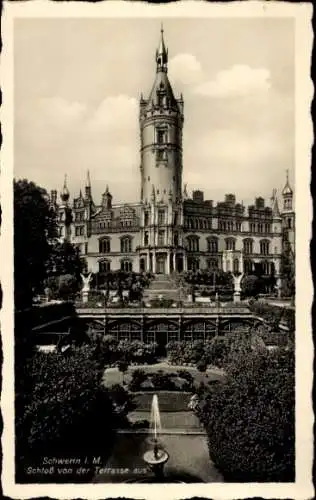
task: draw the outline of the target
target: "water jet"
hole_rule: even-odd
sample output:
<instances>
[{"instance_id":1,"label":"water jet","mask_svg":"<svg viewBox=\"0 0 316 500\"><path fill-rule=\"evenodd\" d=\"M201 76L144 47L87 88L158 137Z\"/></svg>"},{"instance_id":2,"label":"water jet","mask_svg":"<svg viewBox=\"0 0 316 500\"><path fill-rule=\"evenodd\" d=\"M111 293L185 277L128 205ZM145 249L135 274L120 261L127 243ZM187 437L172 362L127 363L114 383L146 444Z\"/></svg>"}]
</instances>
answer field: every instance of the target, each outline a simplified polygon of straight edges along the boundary
<instances>
[{"instance_id":1,"label":"water jet","mask_svg":"<svg viewBox=\"0 0 316 500\"><path fill-rule=\"evenodd\" d=\"M150 425L150 431L152 448L148 450L144 453L143 458L146 463L157 479L163 477L163 470L165 465L169 458L169 454L163 449L158 440L158 435L162 431L160 414L158 400L158 396L155 394L153 397L151 408Z\"/></svg>"}]
</instances>

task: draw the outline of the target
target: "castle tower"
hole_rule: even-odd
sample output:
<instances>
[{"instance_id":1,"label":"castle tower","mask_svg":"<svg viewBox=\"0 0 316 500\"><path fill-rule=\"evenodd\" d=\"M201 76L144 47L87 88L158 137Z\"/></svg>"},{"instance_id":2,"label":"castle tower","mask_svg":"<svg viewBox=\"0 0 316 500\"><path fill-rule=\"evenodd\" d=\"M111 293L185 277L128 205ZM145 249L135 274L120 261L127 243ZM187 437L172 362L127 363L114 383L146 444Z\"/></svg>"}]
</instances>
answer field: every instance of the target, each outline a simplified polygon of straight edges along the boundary
<instances>
[{"instance_id":1,"label":"castle tower","mask_svg":"<svg viewBox=\"0 0 316 500\"><path fill-rule=\"evenodd\" d=\"M141 145L140 151L141 157L141 195L142 213L141 236L142 240L140 260L140 268L149 270L155 273L167 274L183 266L183 252L181 255L182 230L182 152L183 98L176 99L168 78L168 51L165 44L163 28L161 30L160 43L155 55L156 67L155 81L147 100L141 97L139 118Z\"/></svg>"},{"instance_id":2,"label":"castle tower","mask_svg":"<svg viewBox=\"0 0 316 500\"><path fill-rule=\"evenodd\" d=\"M64 184L60 194L61 202L59 209L59 223L60 237L65 241L71 241L71 234L72 212L69 206L69 202L70 194L67 185L67 177L65 174Z\"/></svg>"},{"instance_id":3,"label":"castle tower","mask_svg":"<svg viewBox=\"0 0 316 500\"><path fill-rule=\"evenodd\" d=\"M165 45L162 28L160 44L156 52L156 75L152 89L147 100L141 97L139 118L140 124L141 146L141 202L149 202L152 194L152 187L154 187L156 199L167 202L169 190L172 189L172 198L174 202L181 198L182 175L182 137L183 115L183 98L176 99L168 78L168 52Z\"/></svg>"},{"instance_id":4,"label":"castle tower","mask_svg":"<svg viewBox=\"0 0 316 500\"><path fill-rule=\"evenodd\" d=\"M286 174L286 183L283 189L282 194L283 203L282 208L281 214L282 218L283 234L283 238L285 247L288 245L294 259L295 251L295 214L293 204L293 191L290 185L289 180L289 173L287 169Z\"/></svg>"}]
</instances>

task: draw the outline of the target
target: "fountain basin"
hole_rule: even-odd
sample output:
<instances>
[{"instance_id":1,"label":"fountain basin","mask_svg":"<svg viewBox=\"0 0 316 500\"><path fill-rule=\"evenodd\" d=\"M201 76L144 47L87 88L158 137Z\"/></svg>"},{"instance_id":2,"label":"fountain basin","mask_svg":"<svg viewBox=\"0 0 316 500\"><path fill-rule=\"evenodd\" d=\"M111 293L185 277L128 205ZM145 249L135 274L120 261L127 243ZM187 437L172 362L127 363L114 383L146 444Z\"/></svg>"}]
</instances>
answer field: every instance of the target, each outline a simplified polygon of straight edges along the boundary
<instances>
[{"instance_id":1,"label":"fountain basin","mask_svg":"<svg viewBox=\"0 0 316 500\"><path fill-rule=\"evenodd\" d=\"M164 450L159 449L157 456L154 451L155 450L149 450L145 452L143 457L145 462L150 466L152 466L164 464L168 461L169 457L169 454Z\"/></svg>"}]
</instances>

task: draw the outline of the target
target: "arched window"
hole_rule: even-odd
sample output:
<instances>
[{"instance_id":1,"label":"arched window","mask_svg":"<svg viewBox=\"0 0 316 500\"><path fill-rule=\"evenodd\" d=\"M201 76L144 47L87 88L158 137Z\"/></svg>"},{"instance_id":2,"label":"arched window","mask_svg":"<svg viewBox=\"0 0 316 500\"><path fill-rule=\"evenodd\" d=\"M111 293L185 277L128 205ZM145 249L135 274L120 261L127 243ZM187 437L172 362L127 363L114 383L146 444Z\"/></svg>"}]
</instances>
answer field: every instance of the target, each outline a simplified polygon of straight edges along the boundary
<instances>
[{"instance_id":1,"label":"arched window","mask_svg":"<svg viewBox=\"0 0 316 500\"><path fill-rule=\"evenodd\" d=\"M147 210L144 214L144 224L146 227L149 223L149 213Z\"/></svg>"},{"instance_id":2,"label":"arched window","mask_svg":"<svg viewBox=\"0 0 316 500\"><path fill-rule=\"evenodd\" d=\"M149 234L150 233L146 232L144 234L144 246L148 246L149 242Z\"/></svg>"},{"instance_id":3,"label":"arched window","mask_svg":"<svg viewBox=\"0 0 316 500\"><path fill-rule=\"evenodd\" d=\"M120 246L121 248L121 253L128 253L132 252L132 241L130 236L126 236L121 238L121 242Z\"/></svg>"},{"instance_id":4,"label":"arched window","mask_svg":"<svg viewBox=\"0 0 316 500\"><path fill-rule=\"evenodd\" d=\"M164 225L165 223L165 210L163 209L159 209L158 212L158 225Z\"/></svg>"},{"instance_id":5,"label":"arched window","mask_svg":"<svg viewBox=\"0 0 316 500\"><path fill-rule=\"evenodd\" d=\"M127 272L132 272L132 262L127 260L122 260L121 263L121 270Z\"/></svg>"},{"instance_id":6,"label":"arched window","mask_svg":"<svg viewBox=\"0 0 316 500\"><path fill-rule=\"evenodd\" d=\"M235 273L239 273L239 261L238 259L234 259L233 264L233 272Z\"/></svg>"},{"instance_id":7,"label":"arched window","mask_svg":"<svg viewBox=\"0 0 316 500\"><path fill-rule=\"evenodd\" d=\"M99 253L110 253L111 250L110 245L110 239L111 238L107 237L99 240Z\"/></svg>"},{"instance_id":8,"label":"arched window","mask_svg":"<svg viewBox=\"0 0 316 500\"><path fill-rule=\"evenodd\" d=\"M246 260L248 259L244 260L244 272L247 274L251 274L253 271L253 262L250 260Z\"/></svg>"},{"instance_id":9,"label":"arched window","mask_svg":"<svg viewBox=\"0 0 316 500\"><path fill-rule=\"evenodd\" d=\"M263 255L269 255L270 251L270 242L267 240L261 240L260 243L260 254Z\"/></svg>"},{"instance_id":10,"label":"arched window","mask_svg":"<svg viewBox=\"0 0 316 500\"><path fill-rule=\"evenodd\" d=\"M233 250L234 252L235 248L235 239L231 238L227 238L225 241L226 246L226 250Z\"/></svg>"},{"instance_id":11,"label":"arched window","mask_svg":"<svg viewBox=\"0 0 316 500\"><path fill-rule=\"evenodd\" d=\"M99 271L100 273L109 272L111 268L111 264L110 261L106 260L99 262Z\"/></svg>"},{"instance_id":12,"label":"arched window","mask_svg":"<svg viewBox=\"0 0 316 500\"><path fill-rule=\"evenodd\" d=\"M199 238L196 236L192 235L187 238L187 245L188 251L192 252L197 251L199 251Z\"/></svg>"},{"instance_id":13,"label":"arched window","mask_svg":"<svg viewBox=\"0 0 316 500\"><path fill-rule=\"evenodd\" d=\"M209 259L207 262L208 269L212 270L216 270L218 267L218 263L217 259Z\"/></svg>"},{"instance_id":14,"label":"arched window","mask_svg":"<svg viewBox=\"0 0 316 500\"><path fill-rule=\"evenodd\" d=\"M243 242L243 250L245 254L252 254L253 252L253 240L251 239L245 239Z\"/></svg>"},{"instance_id":15,"label":"arched window","mask_svg":"<svg viewBox=\"0 0 316 500\"><path fill-rule=\"evenodd\" d=\"M262 262L262 266L263 274L265 275L269 275L270 273L270 263L268 261L264 261Z\"/></svg>"},{"instance_id":16,"label":"arched window","mask_svg":"<svg viewBox=\"0 0 316 500\"><path fill-rule=\"evenodd\" d=\"M207 244L208 252L213 253L217 253L218 251L218 242L217 238L210 238L207 240Z\"/></svg>"}]
</instances>

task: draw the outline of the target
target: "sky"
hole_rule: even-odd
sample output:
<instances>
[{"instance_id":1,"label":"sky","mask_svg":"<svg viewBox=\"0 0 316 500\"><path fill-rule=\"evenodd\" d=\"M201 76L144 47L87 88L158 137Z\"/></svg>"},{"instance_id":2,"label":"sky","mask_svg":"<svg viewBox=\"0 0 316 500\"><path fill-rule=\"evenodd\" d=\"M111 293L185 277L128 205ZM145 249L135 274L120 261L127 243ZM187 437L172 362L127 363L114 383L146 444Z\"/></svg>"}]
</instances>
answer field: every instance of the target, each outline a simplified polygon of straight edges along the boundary
<instances>
[{"instance_id":1,"label":"sky","mask_svg":"<svg viewBox=\"0 0 316 500\"><path fill-rule=\"evenodd\" d=\"M155 51L159 44L161 20L163 23L165 41L169 51L169 77L176 96L184 95L183 163L183 183L187 183L189 193L196 189L204 190L205 198L220 201L226 193L234 193L238 201L250 204L257 195L269 199L274 188L280 193L285 183L286 169L294 188L294 149L295 145L294 110L294 24L292 18L200 18L68 19L16 19L14 33L14 104L15 112L14 135L15 177L31 179L48 190L62 188L65 173L71 196L78 196L80 188L84 188L87 170L89 169L94 200L98 204L108 183L114 202L136 202L140 196L140 171L138 110L140 94L148 96L155 77Z\"/></svg>"}]
</instances>

